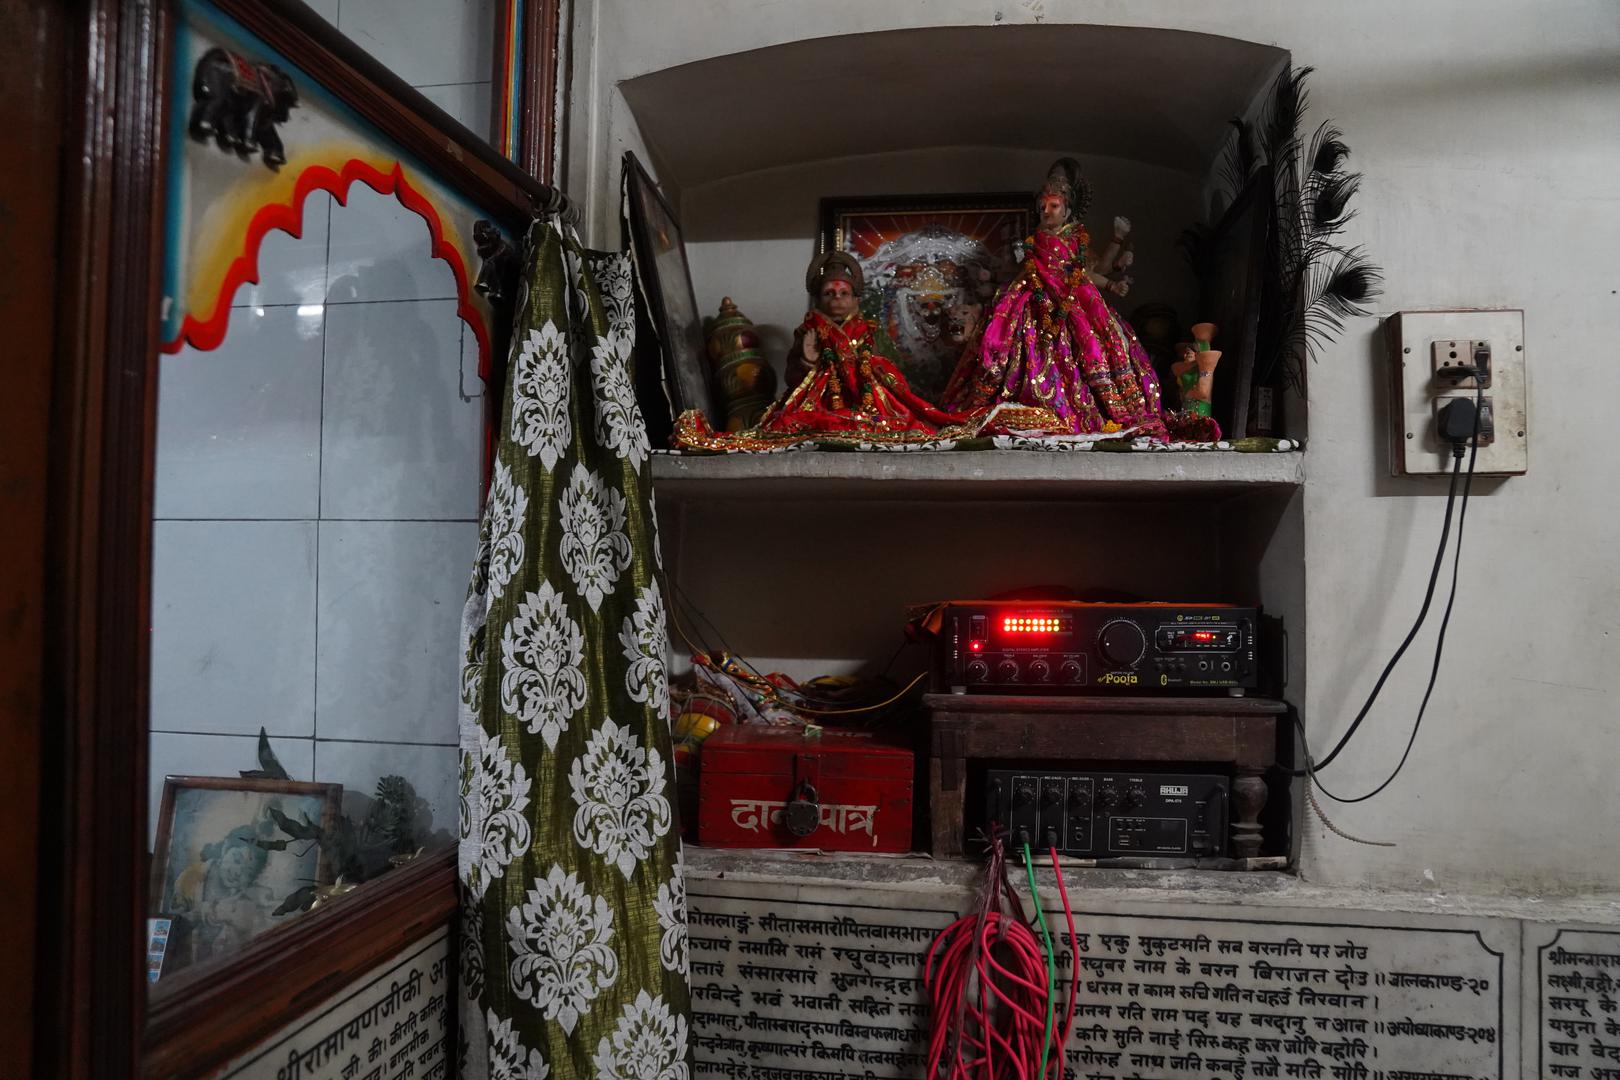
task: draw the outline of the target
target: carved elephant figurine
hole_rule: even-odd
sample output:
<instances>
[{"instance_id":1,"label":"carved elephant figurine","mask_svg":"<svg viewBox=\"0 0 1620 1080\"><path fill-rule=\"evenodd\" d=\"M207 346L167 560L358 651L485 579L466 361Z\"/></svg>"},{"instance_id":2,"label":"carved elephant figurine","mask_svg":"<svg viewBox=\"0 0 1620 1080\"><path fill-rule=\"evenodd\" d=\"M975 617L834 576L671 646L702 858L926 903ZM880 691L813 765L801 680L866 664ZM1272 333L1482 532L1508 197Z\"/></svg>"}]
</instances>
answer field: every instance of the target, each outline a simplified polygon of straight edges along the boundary
<instances>
[{"instance_id":1,"label":"carved elephant figurine","mask_svg":"<svg viewBox=\"0 0 1620 1080\"><path fill-rule=\"evenodd\" d=\"M298 101L297 89L289 76L274 64L254 62L240 55L217 47L209 49L198 61L193 78L193 104L188 126L189 134L200 142L212 136L221 149L235 152L244 159L261 150L263 163L274 170L286 161L285 151L276 126L286 121Z\"/></svg>"}]
</instances>

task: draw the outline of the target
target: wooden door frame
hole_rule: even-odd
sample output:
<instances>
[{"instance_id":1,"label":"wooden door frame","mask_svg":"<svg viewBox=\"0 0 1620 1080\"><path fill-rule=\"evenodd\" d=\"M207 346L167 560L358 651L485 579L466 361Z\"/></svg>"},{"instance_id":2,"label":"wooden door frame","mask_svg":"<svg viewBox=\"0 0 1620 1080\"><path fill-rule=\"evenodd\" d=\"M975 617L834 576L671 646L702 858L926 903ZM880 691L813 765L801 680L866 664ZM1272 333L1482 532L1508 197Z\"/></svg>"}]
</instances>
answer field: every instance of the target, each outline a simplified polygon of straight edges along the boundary
<instances>
[{"instance_id":1,"label":"wooden door frame","mask_svg":"<svg viewBox=\"0 0 1620 1080\"><path fill-rule=\"evenodd\" d=\"M0 162L0 252L0 324L7 328L6 393L0 396L0 554L0 690L0 758L7 768L0 789L0 881L0 955L4 955L11 992L7 1008L0 1011L0 1058L18 1077L33 1075L37 1005L30 991L40 968L55 962L49 942L37 936L40 856L51 841L50 830L42 830L42 793L47 738L40 721L44 705L48 595L46 583L50 419L56 339L55 319L58 261L59 164L63 153L64 102L59 74L68 48L65 5L47 0L20 0L0 10Z\"/></svg>"},{"instance_id":2,"label":"wooden door frame","mask_svg":"<svg viewBox=\"0 0 1620 1080\"><path fill-rule=\"evenodd\" d=\"M492 139L507 133L512 159L528 174L548 184L555 176L559 79L565 67L562 40L563 0L501 0L494 38L491 127ZM519 69L516 80L511 77L509 61Z\"/></svg>"},{"instance_id":3,"label":"wooden door frame","mask_svg":"<svg viewBox=\"0 0 1620 1080\"><path fill-rule=\"evenodd\" d=\"M362 896L305 917L297 928L302 948L261 948L248 957L253 965L199 979L184 1002L171 998L147 1028L144 962L151 533L167 74L176 0L87 0L83 6L25 0L41 32L19 44L33 59L14 68L24 85L52 88L61 110L59 144L39 145L54 117L47 108L29 128L31 160L57 181L28 188L25 176L5 181L26 203L11 212L38 216L26 238L46 286L11 267L0 272L0 283L24 285L4 297L9 325L23 305L34 305L28 345L39 351L8 407L35 409L32 422L8 427L0 447L18 450L22 484L0 496L24 527L6 541L26 572L6 599L14 619L0 626L0 644L17 646L2 674L20 709L5 738L20 770L0 806L18 811L11 831L37 837L37 845L5 849L6 866L36 857L37 890L7 907L32 934L38 953L18 952L34 982L31 1040L32 1076L124 1080L141 1075L188 1076L216 1065L315 1004L372 957L419 931L424 917L443 925L455 903L453 859L431 858ZM287 56L463 195L520 235L534 211L556 205L557 193L514 166L295 0L214 0L218 8ZM29 1032L2 1029L27 1063ZM255 1022L218 1026L232 1013Z\"/></svg>"}]
</instances>

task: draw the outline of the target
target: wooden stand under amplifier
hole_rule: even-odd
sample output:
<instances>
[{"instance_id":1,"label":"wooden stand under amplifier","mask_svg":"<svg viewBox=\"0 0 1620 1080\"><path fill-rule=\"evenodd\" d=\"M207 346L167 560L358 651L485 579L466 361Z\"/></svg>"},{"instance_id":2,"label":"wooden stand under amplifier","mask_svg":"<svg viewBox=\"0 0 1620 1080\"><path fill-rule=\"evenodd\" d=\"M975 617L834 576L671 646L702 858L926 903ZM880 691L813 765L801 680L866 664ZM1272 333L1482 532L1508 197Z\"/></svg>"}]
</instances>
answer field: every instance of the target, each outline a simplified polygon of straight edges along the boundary
<instances>
[{"instance_id":1,"label":"wooden stand under amplifier","mask_svg":"<svg viewBox=\"0 0 1620 1080\"><path fill-rule=\"evenodd\" d=\"M1236 695L1257 687L1256 631L1259 609L1226 605L1157 603L1109 604L1062 601L958 601L941 605L926 622L933 639L933 689L938 692L966 693L1089 692L1112 690L1177 693L1200 689L1225 689Z\"/></svg>"}]
</instances>

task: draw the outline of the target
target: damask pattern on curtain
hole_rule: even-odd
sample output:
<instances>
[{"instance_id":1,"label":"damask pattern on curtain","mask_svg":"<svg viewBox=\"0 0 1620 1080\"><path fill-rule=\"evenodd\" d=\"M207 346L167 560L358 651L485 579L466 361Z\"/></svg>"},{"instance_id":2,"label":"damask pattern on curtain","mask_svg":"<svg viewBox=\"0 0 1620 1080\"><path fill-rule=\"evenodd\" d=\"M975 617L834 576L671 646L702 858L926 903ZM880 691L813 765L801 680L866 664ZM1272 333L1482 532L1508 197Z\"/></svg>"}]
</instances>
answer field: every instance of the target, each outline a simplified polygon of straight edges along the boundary
<instances>
[{"instance_id":1,"label":"damask pattern on curtain","mask_svg":"<svg viewBox=\"0 0 1620 1080\"><path fill-rule=\"evenodd\" d=\"M462 1075L467 1080L688 1080L691 1068L686 912L668 721L665 612L645 427L633 391L631 359L635 320L629 257L585 251L573 236L544 221L531 229L477 563L464 612L461 731Z\"/></svg>"}]
</instances>

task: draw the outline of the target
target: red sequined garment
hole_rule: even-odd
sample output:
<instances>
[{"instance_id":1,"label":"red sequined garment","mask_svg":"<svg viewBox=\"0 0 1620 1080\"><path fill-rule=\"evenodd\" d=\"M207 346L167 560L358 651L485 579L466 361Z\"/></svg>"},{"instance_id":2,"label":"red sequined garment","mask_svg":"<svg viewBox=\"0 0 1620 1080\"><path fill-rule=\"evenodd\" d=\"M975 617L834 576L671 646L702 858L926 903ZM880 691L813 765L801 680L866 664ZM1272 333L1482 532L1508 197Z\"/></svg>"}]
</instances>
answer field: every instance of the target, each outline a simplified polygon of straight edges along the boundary
<instances>
[{"instance_id":1,"label":"red sequined garment","mask_svg":"<svg viewBox=\"0 0 1620 1080\"><path fill-rule=\"evenodd\" d=\"M838 322L819 311L810 311L801 326L801 337L814 332L819 352L817 362L795 388L768 409L754 428L732 434L714 433L697 411L685 412L678 421L674 441L681 449L752 450L812 440L818 436L879 442L919 441L935 437L956 438L969 434L960 417L935 407L914 392L893 362L874 350L874 327L856 314Z\"/></svg>"},{"instance_id":2,"label":"red sequined garment","mask_svg":"<svg viewBox=\"0 0 1620 1080\"><path fill-rule=\"evenodd\" d=\"M1079 434L1127 431L1161 440L1169 437L1211 440L1219 437L1219 427L1209 418L1164 413L1157 374L1130 327L1112 310L1085 274L1087 236L1083 229L1070 224L1057 231L1042 229L1028 240L1028 252L1021 273L1001 289L979 343L965 351L945 392L945 405L968 417L983 418L999 404L1012 403L1034 410L1048 410L1053 422L1042 426L1046 433Z\"/></svg>"}]
</instances>

